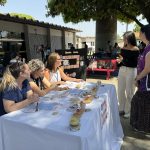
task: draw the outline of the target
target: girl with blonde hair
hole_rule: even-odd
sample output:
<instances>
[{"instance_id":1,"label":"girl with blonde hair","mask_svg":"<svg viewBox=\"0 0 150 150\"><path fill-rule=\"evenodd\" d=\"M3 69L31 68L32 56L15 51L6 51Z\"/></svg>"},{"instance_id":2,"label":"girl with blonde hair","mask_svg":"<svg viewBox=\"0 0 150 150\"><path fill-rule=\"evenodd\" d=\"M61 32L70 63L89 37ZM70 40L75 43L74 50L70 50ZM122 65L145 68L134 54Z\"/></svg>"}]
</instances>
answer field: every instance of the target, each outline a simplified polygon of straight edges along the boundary
<instances>
[{"instance_id":1,"label":"girl with blonde hair","mask_svg":"<svg viewBox=\"0 0 150 150\"><path fill-rule=\"evenodd\" d=\"M29 84L28 80L30 76L30 71L28 65L24 63L20 62L17 62L12 64L7 67L4 73L0 87L2 94L3 104L5 112L10 112L15 111L21 109L34 102L37 102L38 100L38 96L32 92L31 88Z\"/></svg>"}]
</instances>

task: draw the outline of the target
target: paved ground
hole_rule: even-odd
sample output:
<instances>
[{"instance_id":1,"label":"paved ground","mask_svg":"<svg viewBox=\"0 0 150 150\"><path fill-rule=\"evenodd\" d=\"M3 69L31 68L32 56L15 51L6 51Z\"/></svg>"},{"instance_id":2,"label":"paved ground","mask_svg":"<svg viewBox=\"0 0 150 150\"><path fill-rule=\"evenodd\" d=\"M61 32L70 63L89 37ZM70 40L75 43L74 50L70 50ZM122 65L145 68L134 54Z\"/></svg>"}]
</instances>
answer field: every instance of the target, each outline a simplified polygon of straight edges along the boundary
<instances>
[{"instance_id":1,"label":"paved ground","mask_svg":"<svg viewBox=\"0 0 150 150\"><path fill-rule=\"evenodd\" d=\"M150 150L150 135L146 135L133 131L129 123L129 119L127 119L121 118L121 123L123 128L124 134L125 135L123 144L121 150ZM116 87L117 90L117 78L112 78L109 80L102 80L98 77L95 78L97 79L91 78L87 78L87 81L92 82L97 82L97 80L101 80L103 84L104 83L107 83L114 84Z\"/></svg>"}]
</instances>

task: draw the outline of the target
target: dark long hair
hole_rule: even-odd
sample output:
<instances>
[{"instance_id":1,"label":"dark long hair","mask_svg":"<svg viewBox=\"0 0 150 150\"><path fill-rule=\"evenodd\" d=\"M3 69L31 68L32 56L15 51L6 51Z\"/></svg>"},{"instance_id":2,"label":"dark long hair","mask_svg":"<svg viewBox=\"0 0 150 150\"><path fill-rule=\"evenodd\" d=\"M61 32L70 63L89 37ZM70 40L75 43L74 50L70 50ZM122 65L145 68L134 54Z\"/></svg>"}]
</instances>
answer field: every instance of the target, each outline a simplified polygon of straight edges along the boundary
<instances>
[{"instance_id":1,"label":"dark long hair","mask_svg":"<svg viewBox=\"0 0 150 150\"><path fill-rule=\"evenodd\" d=\"M143 34L144 33L147 40L150 41L150 25L148 24L143 26L142 26L140 30Z\"/></svg>"},{"instance_id":2,"label":"dark long hair","mask_svg":"<svg viewBox=\"0 0 150 150\"><path fill-rule=\"evenodd\" d=\"M134 32L130 31L128 31L124 33L123 37L125 37L127 39L128 43L134 46L137 46L136 38Z\"/></svg>"}]
</instances>

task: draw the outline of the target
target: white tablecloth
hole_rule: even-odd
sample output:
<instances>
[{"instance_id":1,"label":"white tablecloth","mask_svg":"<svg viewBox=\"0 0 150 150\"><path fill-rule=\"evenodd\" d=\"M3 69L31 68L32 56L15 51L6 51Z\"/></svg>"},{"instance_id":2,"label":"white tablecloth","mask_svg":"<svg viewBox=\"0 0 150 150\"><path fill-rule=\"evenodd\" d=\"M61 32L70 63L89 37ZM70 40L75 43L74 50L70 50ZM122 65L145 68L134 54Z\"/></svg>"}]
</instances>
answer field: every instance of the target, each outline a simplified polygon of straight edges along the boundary
<instances>
[{"instance_id":1,"label":"white tablecloth","mask_svg":"<svg viewBox=\"0 0 150 150\"><path fill-rule=\"evenodd\" d=\"M81 118L80 122L81 126L79 131L76 132L70 131L69 125L69 121L71 117L72 113L68 111L63 107L59 109L59 114L53 116L53 104L49 101L42 101L39 105L40 110L37 112L26 113L22 110L10 113L1 117L0 120L0 150L119 150L122 142L123 134L122 128L120 122L118 110L117 100L115 87L112 85L107 85L103 86L100 86L97 92L98 98L91 103L86 106L92 110L84 113ZM65 101L64 97L61 104Z\"/></svg>"}]
</instances>

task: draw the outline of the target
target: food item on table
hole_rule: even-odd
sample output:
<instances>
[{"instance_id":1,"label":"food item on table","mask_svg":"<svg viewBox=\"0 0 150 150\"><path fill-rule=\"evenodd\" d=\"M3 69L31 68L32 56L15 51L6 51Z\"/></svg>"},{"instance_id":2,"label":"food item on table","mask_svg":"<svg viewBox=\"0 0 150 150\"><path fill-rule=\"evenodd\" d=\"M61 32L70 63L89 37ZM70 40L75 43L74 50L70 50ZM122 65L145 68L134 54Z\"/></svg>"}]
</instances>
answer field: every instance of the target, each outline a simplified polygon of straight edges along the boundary
<instances>
[{"instance_id":1,"label":"food item on table","mask_svg":"<svg viewBox=\"0 0 150 150\"><path fill-rule=\"evenodd\" d=\"M70 128L73 132L74 131L80 130L80 118L77 117L73 115L70 120Z\"/></svg>"},{"instance_id":2,"label":"food item on table","mask_svg":"<svg viewBox=\"0 0 150 150\"><path fill-rule=\"evenodd\" d=\"M71 126L75 126L79 125L79 118L73 115L71 118L70 123Z\"/></svg>"},{"instance_id":3,"label":"food item on table","mask_svg":"<svg viewBox=\"0 0 150 150\"><path fill-rule=\"evenodd\" d=\"M81 84L77 84L76 87L77 88L81 88Z\"/></svg>"},{"instance_id":4,"label":"food item on table","mask_svg":"<svg viewBox=\"0 0 150 150\"><path fill-rule=\"evenodd\" d=\"M73 112L77 110L78 108L78 104L74 104L70 106L67 110L71 112Z\"/></svg>"},{"instance_id":5,"label":"food item on table","mask_svg":"<svg viewBox=\"0 0 150 150\"><path fill-rule=\"evenodd\" d=\"M84 112L87 112L92 111L90 110L92 109L88 108L84 110L86 111Z\"/></svg>"},{"instance_id":6,"label":"food item on table","mask_svg":"<svg viewBox=\"0 0 150 150\"><path fill-rule=\"evenodd\" d=\"M85 112L86 105L82 100L80 103L81 110L84 110Z\"/></svg>"},{"instance_id":7,"label":"food item on table","mask_svg":"<svg viewBox=\"0 0 150 150\"><path fill-rule=\"evenodd\" d=\"M71 98L70 100L71 104L79 104L80 103L80 99L76 97L77 98Z\"/></svg>"},{"instance_id":8,"label":"food item on table","mask_svg":"<svg viewBox=\"0 0 150 150\"><path fill-rule=\"evenodd\" d=\"M84 112L85 111L81 109L77 109L75 113L74 112L73 116L80 118L81 116Z\"/></svg>"},{"instance_id":9,"label":"food item on table","mask_svg":"<svg viewBox=\"0 0 150 150\"><path fill-rule=\"evenodd\" d=\"M76 111L72 116L70 120L70 128L72 131L76 131L80 130L80 119L82 115L85 111L85 108L82 108L84 106L82 106L81 106L81 107L81 109L77 109ZM80 105L84 105L83 104L83 102L80 103L82 104Z\"/></svg>"},{"instance_id":10,"label":"food item on table","mask_svg":"<svg viewBox=\"0 0 150 150\"><path fill-rule=\"evenodd\" d=\"M102 84L102 82L101 81L97 81L97 84L98 86Z\"/></svg>"},{"instance_id":11,"label":"food item on table","mask_svg":"<svg viewBox=\"0 0 150 150\"><path fill-rule=\"evenodd\" d=\"M96 93L95 92L97 91L97 87L96 86L92 88L92 92Z\"/></svg>"},{"instance_id":12,"label":"food item on table","mask_svg":"<svg viewBox=\"0 0 150 150\"><path fill-rule=\"evenodd\" d=\"M95 85L92 89L92 94L96 99L96 94L98 89L101 84L101 82L99 80L96 85L96 87Z\"/></svg>"},{"instance_id":13,"label":"food item on table","mask_svg":"<svg viewBox=\"0 0 150 150\"><path fill-rule=\"evenodd\" d=\"M91 95L89 95L85 97L83 101L85 104L91 103L93 98L93 96Z\"/></svg>"},{"instance_id":14,"label":"food item on table","mask_svg":"<svg viewBox=\"0 0 150 150\"><path fill-rule=\"evenodd\" d=\"M68 87L64 87L64 90L68 90L70 88Z\"/></svg>"},{"instance_id":15,"label":"food item on table","mask_svg":"<svg viewBox=\"0 0 150 150\"><path fill-rule=\"evenodd\" d=\"M59 89L57 90L61 91L68 90L70 88L66 87L59 87Z\"/></svg>"},{"instance_id":16,"label":"food item on table","mask_svg":"<svg viewBox=\"0 0 150 150\"><path fill-rule=\"evenodd\" d=\"M84 97L91 94L91 91L85 91L82 93L82 97Z\"/></svg>"},{"instance_id":17,"label":"food item on table","mask_svg":"<svg viewBox=\"0 0 150 150\"><path fill-rule=\"evenodd\" d=\"M55 111L51 113L53 114L51 115L58 115L59 112Z\"/></svg>"}]
</instances>

